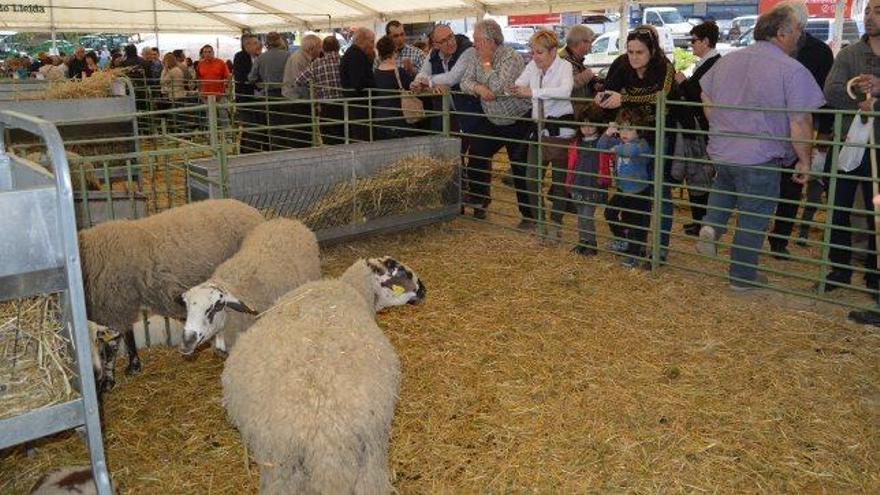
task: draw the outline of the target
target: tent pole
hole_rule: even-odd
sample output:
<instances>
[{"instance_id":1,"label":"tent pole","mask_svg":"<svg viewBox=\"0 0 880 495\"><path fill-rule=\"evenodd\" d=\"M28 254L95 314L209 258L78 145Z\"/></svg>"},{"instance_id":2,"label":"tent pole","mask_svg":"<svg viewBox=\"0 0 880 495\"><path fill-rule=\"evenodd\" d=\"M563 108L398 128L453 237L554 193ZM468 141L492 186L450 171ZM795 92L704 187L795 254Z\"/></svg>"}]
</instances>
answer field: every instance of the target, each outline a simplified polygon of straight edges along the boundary
<instances>
[{"instance_id":1,"label":"tent pole","mask_svg":"<svg viewBox=\"0 0 880 495\"><path fill-rule=\"evenodd\" d=\"M629 25L629 20L630 0L621 0L620 5L619 34L618 39L618 48L621 54L625 52L625 46Z\"/></svg>"},{"instance_id":2,"label":"tent pole","mask_svg":"<svg viewBox=\"0 0 880 495\"><path fill-rule=\"evenodd\" d=\"M52 45L52 50L53 54L58 55L57 44L56 31L54 19L54 2L51 0L49 0L50 20L50 29Z\"/></svg>"},{"instance_id":3,"label":"tent pole","mask_svg":"<svg viewBox=\"0 0 880 495\"><path fill-rule=\"evenodd\" d=\"M832 46L835 56L840 49L842 44L844 13L847 1L838 1L835 8L835 20L833 26Z\"/></svg>"},{"instance_id":4,"label":"tent pole","mask_svg":"<svg viewBox=\"0 0 880 495\"><path fill-rule=\"evenodd\" d=\"M154 31L156 43L155 45L158 50L159 47L159 31L158 24L157 5L156 0L153 0L152 4L153 4Z\"/></svg>"}]
</instances>

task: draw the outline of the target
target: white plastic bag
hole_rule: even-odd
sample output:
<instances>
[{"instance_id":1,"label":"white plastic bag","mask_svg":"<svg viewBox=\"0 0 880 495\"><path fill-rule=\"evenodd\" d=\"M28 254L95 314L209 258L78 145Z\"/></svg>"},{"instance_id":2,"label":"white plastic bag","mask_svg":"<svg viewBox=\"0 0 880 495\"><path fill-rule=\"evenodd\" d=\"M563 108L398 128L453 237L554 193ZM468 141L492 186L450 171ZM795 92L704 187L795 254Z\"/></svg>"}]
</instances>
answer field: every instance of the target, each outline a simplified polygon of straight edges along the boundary
<instances>
[{"instance_id":1,"label":"white plastic bag","mask_svg":"<svg viewBox=\"0 0 880 495\"><path fill-rule=\"evenodd\" d=\"M827 152L818 150L814 148L812 154L811 167L811 171L815 173L823 173L827 156Z\"/></svg>"},{"instance_id":2,"label":"white plastic bag","mask_svg":"<svg viewBox=\"0 0 880 495\"><path fill-rule=\"evenodd\" d=\"M838 167L840 171L849 172L856 169L861 163L866 150L865 146L869 141L874 124L874 118L872 117L863 122L860 113L854 117L846 137L846 145L843 146L838 156Z\"/></svg>"}]
</instances>

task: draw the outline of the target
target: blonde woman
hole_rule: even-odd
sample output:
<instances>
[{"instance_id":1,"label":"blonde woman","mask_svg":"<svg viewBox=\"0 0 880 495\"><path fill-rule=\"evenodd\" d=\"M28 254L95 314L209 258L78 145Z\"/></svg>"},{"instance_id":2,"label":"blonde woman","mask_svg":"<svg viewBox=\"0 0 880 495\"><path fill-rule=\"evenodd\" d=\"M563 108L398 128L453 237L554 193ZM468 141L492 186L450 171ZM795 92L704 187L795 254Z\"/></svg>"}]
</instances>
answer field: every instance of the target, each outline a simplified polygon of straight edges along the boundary
<instances>
[{"instance_id":1,"label":"blonde woman","mask_svg":"<svg viewBox=\"0 0 880 495\"><path fill-rule=\"evenodd\" d=\"M552 31L541 30L535 33L529 41L532 58L515 82L511 92L522 97L532 98L532 116L533 120L543 119L542 142L542 165L552 164L551 185L548 193L552 207L547 235L550 241L559 239L563 214L567 211L573 211L572 205L567 196L564 183L567 171L567 148L576 133L577 126L574 122L574 111L570 98L574 82L574 69L571 63L557 56L558 42L556 34ZM538 193L542 181L534 160L530 159L528 163L533 164L528 171L528 187ZM538 139L536 132L531 138Z\"/></svg>"},{"instance_id":2,"label":"blonde woman","mask_svg":"<svg viewBox=\"0 0 880 495\"><path fill-rule=\"evenodd\" d=\"M184 74L174 54L170 52L165 54L162 61L163 69L161 73L160 80L161 94L172 103L187 96Z\"/></svg>"}]
</instances>

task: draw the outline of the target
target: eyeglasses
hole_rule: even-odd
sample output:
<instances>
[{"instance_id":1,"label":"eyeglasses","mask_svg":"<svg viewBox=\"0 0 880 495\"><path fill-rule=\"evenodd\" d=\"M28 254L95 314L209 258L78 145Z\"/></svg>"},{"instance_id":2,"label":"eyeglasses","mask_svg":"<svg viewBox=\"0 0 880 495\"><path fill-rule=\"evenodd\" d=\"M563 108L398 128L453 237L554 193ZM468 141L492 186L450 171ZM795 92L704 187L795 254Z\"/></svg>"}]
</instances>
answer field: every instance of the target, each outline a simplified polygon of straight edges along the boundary
<instances>
[{"instance_id":1,"label":"eyeglasses","mask_svg":"<svg viewBox=\"0 0 880 495\"><path fill-rule=\"evenodd\" d=\"M443 45L452 42L455 38L455 37L454 33L453 33L441 40L433 42L435 46L438 46Z\"/></svg>"}]
</instances>

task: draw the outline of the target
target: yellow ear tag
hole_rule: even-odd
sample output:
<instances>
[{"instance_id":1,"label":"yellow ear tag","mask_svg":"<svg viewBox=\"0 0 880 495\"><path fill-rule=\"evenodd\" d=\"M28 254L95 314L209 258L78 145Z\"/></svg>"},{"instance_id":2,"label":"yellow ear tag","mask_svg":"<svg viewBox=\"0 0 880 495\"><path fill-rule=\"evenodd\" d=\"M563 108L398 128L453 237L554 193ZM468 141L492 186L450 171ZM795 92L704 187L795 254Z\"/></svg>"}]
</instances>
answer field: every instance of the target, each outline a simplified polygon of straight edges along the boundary
<instances>
[{"instance_id":1,"label":"yellow ear tag","mask_svg":"<svg viewBox=\"0 0 880 495\"><path fill-rule=\"evenodd\" d=\"M405 291L405 290L402 286L398 285L393 285L392 288L393 293L397 296L401 296Z\"/></svg>"}]
</instances>

